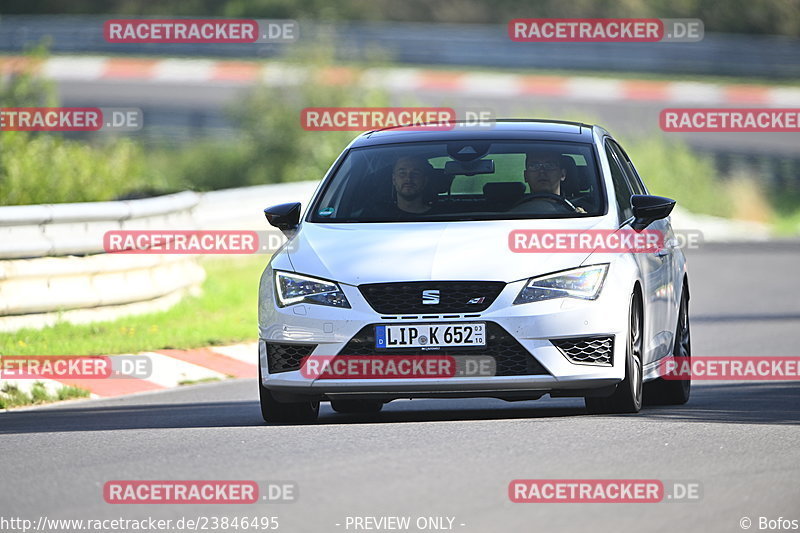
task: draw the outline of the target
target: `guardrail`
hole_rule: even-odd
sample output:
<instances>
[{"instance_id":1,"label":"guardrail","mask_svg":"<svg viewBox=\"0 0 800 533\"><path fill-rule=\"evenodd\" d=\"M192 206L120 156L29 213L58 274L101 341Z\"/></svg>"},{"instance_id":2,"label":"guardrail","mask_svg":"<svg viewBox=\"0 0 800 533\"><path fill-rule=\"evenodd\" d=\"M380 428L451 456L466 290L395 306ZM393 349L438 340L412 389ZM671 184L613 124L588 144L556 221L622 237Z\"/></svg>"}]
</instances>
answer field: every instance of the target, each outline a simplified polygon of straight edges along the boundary
<instances>
[{"instance_id":1,"label":"guardrail","mask_svg":"<svg viewBox=\"0 0 800 533\"><path fill-rule=\"evenodd\" d=\"M103 234L109 230L137 230L171 228L192 229L196 227L193 212L201 197L191 191L149 199L108 202L0 207L0 331L10 331L25 327L43 327L61 320L78 323L168 308L176 303L184 294L198 290L206 274L193 255L136 255L103 253Z\"/></svg>"},{"instance_id":2,"label":"guardrail","mask_svg":"<svg viewBox=\"0 0 800 533\"><path fill-rule=\"evenodd\" d=\"M356 22L333 25L300 20L299 24L300 42L330 42L340 58L351 60L370 60L379 54L399 63L579 70L706 74L789 79L800 76L800 40L776 36L734 35L707 33L701 42L691 43L519 43L510 41L505 24L442 24L395 22ZM103 39L103 22L111 17L91 16L7 15L0 18L0 51L20 52L45 40L50 41L50 49L56 53L74 53L236 57L254 58L277 57L287 54L294 44L285 44L112 44Z\"/></svg>"}]
</instances>

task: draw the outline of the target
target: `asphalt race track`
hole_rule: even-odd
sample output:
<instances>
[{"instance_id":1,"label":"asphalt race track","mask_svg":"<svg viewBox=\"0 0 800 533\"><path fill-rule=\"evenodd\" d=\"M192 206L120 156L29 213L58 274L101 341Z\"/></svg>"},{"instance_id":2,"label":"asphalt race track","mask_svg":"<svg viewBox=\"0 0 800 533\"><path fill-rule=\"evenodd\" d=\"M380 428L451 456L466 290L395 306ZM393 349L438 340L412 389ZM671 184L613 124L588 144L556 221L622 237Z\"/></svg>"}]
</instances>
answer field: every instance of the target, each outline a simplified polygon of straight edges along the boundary
<instances>
[{"instance_id":1,"label":"asphalt race track","mask_svg":"<svg viewBox=\"0 0 800 533\"><path fill-rule=\"evenodd\" d=\"M261 423L255 381L238 379L113 400L74 402L49 408L0 414L3 473L0 507L26 518L162 518L209 516L279 516L280 531L315 533L345 531L346 516L454 516L453 530L462 532L521 531L741 531L740 520L747 516L757 531L759 517L800 519L800 382L696 382L689 405L678 408L647 408L638 415L587 416L579 399L510 403L494 400L421 400L393 402L380 415L339 415L323 404L319 423L309 426L267 426ZM800 351L800 305L796 270L800 254L799 242L730 245L711 244L689 252L693 355L753 355L797 356ZM293 503L214 506L182 505L110 505L103 500L103 483L117 479L238 479L294 481L299 488L299 500ZM588 479L593 478L644 479L700 483L703 495L699 501L623 504L513 504L507 496L509 482L518 478Z\"/></svg>"}]
</instances>

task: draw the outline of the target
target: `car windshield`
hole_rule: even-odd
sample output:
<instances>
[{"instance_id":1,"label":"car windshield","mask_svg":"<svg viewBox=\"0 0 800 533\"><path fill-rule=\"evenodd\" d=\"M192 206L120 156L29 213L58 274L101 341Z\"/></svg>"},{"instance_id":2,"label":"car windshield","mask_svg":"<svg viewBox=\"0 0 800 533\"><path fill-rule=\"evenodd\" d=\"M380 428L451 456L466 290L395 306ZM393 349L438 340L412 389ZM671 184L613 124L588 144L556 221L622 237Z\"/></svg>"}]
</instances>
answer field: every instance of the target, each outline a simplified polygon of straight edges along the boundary
<instances>
[{"instance_id":1,"label":"car windshield","mask_svg":"<svg viewBox=\"0 0 800 533\"><path fill-rule=\"evenodd\" d=\"M351 149L324 187L311 209L308 220L312 222L382 222L441 221L587 217L604 214L605 206L592 145L587 143L491 141L460 141L394 144Z\"/></svg>"}]
</instances>

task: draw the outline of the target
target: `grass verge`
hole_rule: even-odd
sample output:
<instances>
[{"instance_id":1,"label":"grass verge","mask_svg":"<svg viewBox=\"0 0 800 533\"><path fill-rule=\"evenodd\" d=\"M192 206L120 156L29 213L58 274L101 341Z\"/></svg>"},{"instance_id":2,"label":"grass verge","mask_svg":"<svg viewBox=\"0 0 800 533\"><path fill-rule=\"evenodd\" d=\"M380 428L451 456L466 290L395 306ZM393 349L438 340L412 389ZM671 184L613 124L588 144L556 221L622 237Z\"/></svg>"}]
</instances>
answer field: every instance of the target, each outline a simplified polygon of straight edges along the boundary
<instances>
[{"instance_id":1,"label":"grass verge","mask_svg":"<svg viewBox=\"0 0 800 533\"><path fill-rule=\"evenodd\" d=\"M32 386L29 392L22 391L15 385L6 382L0 389L0 409L6 409L30 405L34 405L48 403L70 399L89 397L90 393L87 390L72 386L64 386L54 393L50 393L42 382L37 381Z\"/></svg>"},{"instance_id":2,"label":"grass verge","mask_svg":"<svg viewBox=\"0 0 800 533\"><path fill-rule=\"evenodd\" d=\"M257 339L257 304L259 279L269 257L260 255L241 258L213 258L202 261L207 274L201 296L184 298L180 303L167 311L127 317L112 321L81 325L62 323L39 330L26 329L3 335L0 339L0 353L11 355L98 355L128 353L166 349L184 349L249 341Z\"/></svg>"},{"instance_id":3,"label":"grass verge","mask_svg":"<svg viewBox=\"0 0 800 533\"><path fill-rule=\"evenodd\" d=\"M217 377L208 377L204 378L195 380L183 380L178 382L178 386L192 385L204 383L214 382L221 381L221 379Z\"/></svg>"}]
</instances>

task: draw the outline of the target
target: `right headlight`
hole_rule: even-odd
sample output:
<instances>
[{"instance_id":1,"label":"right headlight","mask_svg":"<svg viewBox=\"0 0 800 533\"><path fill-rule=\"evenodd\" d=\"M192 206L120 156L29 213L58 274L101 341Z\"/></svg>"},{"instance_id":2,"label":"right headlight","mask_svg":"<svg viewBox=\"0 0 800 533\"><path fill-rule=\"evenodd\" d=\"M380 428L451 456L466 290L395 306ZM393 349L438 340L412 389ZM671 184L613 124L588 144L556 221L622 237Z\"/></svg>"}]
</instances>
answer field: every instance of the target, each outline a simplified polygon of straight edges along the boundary
<instances>
[{"instance_id":1,"label":"right headlight","mask_svg":"<svg viewBox=\"0 0 800 533\"><path fill-rule=\"evenodd\" d=\"M278 306L283 307L298 303L307 303L346 308L351 307L346 297L337 283L307 276L286 272L274 271L275 285L278 298Z\"/></svg>"},{"instance_id":2,"label":"right headlight","mask_svg":"<svg viewBox=\"0 0 800 533\"><path fill-rule=\"evenodd\" d=\"M546 275L530 279L512 304L521 304L565 297L593 300L598 297L603 285L608 270L609 264L599 264Z\"/></svg>"}]
</instances>

